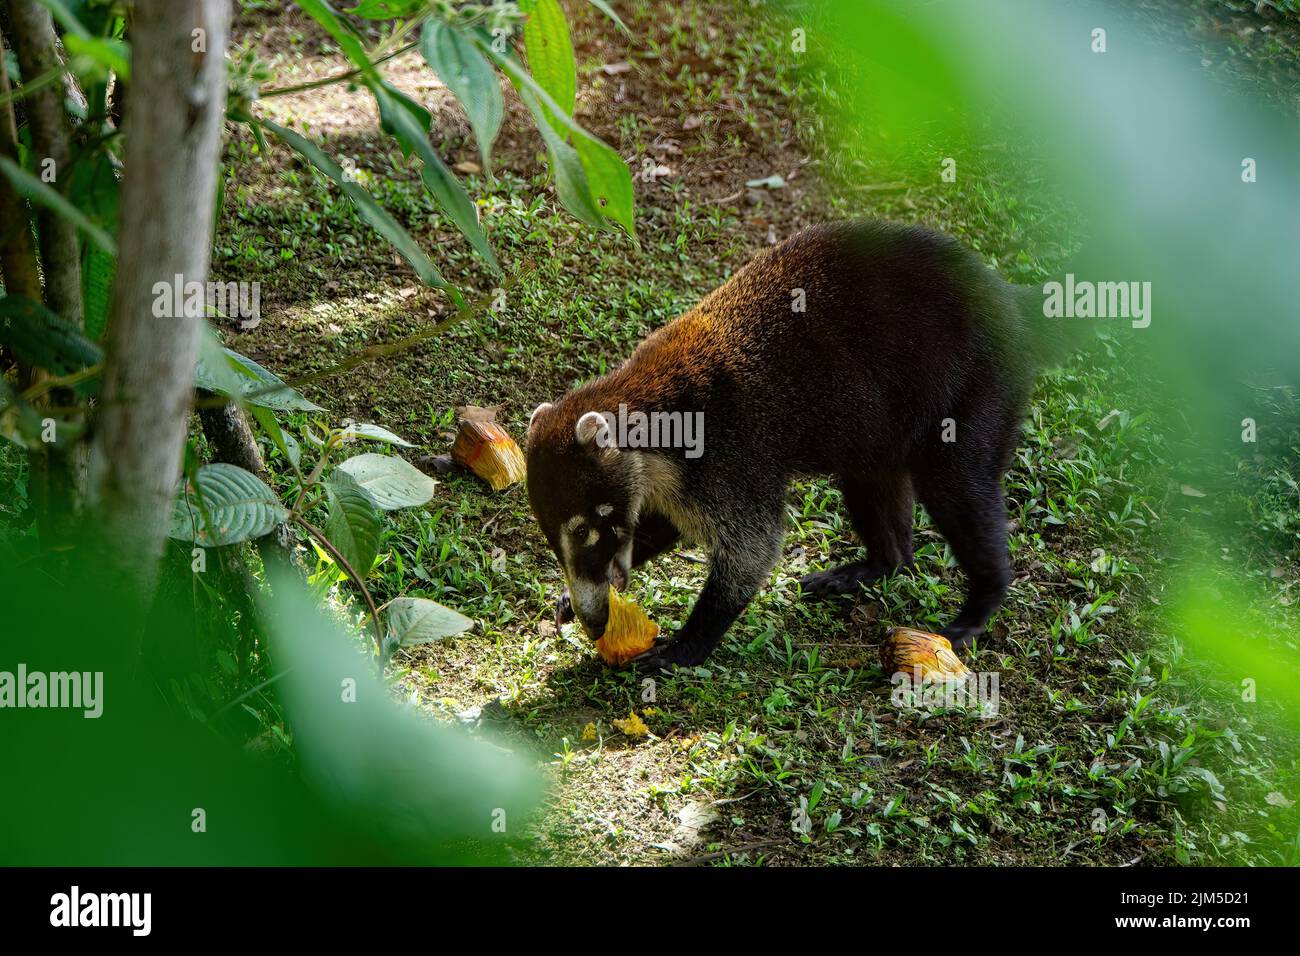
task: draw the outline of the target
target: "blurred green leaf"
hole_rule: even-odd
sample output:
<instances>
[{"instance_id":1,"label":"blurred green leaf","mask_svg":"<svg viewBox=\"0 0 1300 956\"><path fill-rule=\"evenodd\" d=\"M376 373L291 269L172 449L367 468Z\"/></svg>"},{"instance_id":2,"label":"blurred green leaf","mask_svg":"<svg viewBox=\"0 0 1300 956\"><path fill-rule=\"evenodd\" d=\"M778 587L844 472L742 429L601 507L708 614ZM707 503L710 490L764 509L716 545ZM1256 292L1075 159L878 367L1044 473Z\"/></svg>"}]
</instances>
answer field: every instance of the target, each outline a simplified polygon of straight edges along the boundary
<instances>
[{"instance_id":1,"label":"blurred green leaf","mask_svg":"<svg viewBox=\"0 0 1300 956\"><path fill-rule=\"evenodd\" d=\"M474 133L485 170L490 171L490 153L501 127L504 109L498 78L494 70L470 40L454 28L437 20L429 20L422 29L421 50L428 65L448 88L465 110Z\"/></svg>"},{"instance_id":2,"label":"blurred green leaf","mask_svg":"<svg viewBox=\"0 0 1300 956\"><path fill-rule=\"evenodd\" d=\"M311 401L256 362L232 350L223 348L211 326L204 323L205 332L201 340L195 380L196 387L231 397L248 404L283 411L323 411L322 407Z\"/></svg>"},{"instance_id":3,"label":"blurred green leaf","mask_svg":"<svg viewBox=\"0 0 1300 956\"><path fill-rule=\"evenodd\" d=\"M13 354L31 366L59 375L75 372L102 361L103 356L99 347L84 336L79 328L64 321L42 304L22 296L8 295L0 298L0 343L9 348Z\"/></svg>"},{"instance_id":4,"label":"blurred green leaf","mask_svg":"<svg viewBox=\"0 0 1300 956\"><path fill-rule=\"evenodd\" d=\"M499 267L479 223L474 204L458 180L444 164L428 140L429 113L404 94L387 84L373 84L371 88L378 104L384 128L398 139L406 153L414 151L422 161L421 173L423 181L440 206L450 217L478 253L496 271Z\"/></svg>"},{"instance_id":5,"label":"blurred green leaf","mask_svg":"<svg viewBox=\"0 0 1300 956\"><path fill-rule=\"evenodd\" d=\"M235 648L238 638L232 620L195 607L188 554L180 587L161 592L151 615L131 603L130 588L114 587L96 544L83 541L68 552L74 565L58 580L32 562L15 563L0 578L0 606L7 610L0 641L8 661L24 661L29 673L80 672L98 688L99 715L87 720L91 708L9 708L4 713L0 765L20 768L41 785L0 787L0 840L6 864L51 866L509 864L506 841L524 835L541 787L530 756L517 756L400 706L349 637L290 576L260 595L255 616L265 625L275 678L257 687L257 700L273 697L282 714L260 729L249 727L241 695L191 678L194 634L201 627L222 647ZM182 704L183 688L209 688L223 696ZM266 752L292 746L292 759L275 759ZM207 833L195 829L201 811Z\"/></svg>"},{"instance_id":6,"label":"blurred green leaf","mask_svg":"<svg viewBox=\"0 0 1300 956\"><path fill-rule=\"evenodd\" d=\"M117 252L113 238L92 222L68 200L53 188L19 166L11 158L0 156L0 172L4 173L18 193L32 202L50 209L69 221L108 255L116 256Z\"/></svg>"},{"instance_id":7,"label":"blurred green leaf","mask_svg":"<svg viewBox=\"0 0 1300 956\"><path fill-rule=\"evenodd\" d=\"M612 8L606 0L589 0L589 2L608 17L625 33L631 36L631 32L624 22Z\"/></svg>"},{"instance_id":8,"label":"blurred green leaf","mask_svg":"<svg viewBox=\"0 0 1300 956\"><path fill-rule=\"evenodd\" d=\"M550 96L566 116L572 116L576 102L576 63L564 13L556 0L522 0L520 7L527 16L523 31L529 69L534 79ZM563 136L567 134L566 124L554 114L551 107L545 105L543 112L551 126Z\"/></svg>"},{"instance_id":9,"label":"blurred green leaf","mask_svg":"<svg viewBox=\"0 0 1300 956\"><path fill-rule=\"evenodd\" d=\"M427 6L427 0L362 0L354 7L347 9L347 13L366 19L380 20L407 17Z\"/></svg>"},{"instance_id":10,"label":"blurred green leaf","mask_svg":"<svg viewBox=\"0 0 1300 956\"><path fill-rule=\"evenodd\" d=\"M72 33L64 35L63 42L68 52L75 57L82 57L99 67L100 71L97 75L101 77L106 76L110 72L116 74L126 81L130 81L130 48L124 41L110 38L96 37L82 37Z\"/></svg>"}]
</instances>

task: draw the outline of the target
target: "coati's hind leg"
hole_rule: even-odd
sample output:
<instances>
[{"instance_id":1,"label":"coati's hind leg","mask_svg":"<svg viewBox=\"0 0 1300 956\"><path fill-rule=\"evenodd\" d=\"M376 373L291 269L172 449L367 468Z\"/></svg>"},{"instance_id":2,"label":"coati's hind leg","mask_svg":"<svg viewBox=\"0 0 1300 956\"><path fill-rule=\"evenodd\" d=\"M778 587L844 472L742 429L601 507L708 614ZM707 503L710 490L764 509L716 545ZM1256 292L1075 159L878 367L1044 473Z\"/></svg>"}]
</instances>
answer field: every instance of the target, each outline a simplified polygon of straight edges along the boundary
<instances>
[{"instance_id":1,"label":"coati's hind leg","mask_svg":"<svg viewBox=\"0 0 1300 956\"><path fill-rule=\"evenodd\" d=\"M965 648L982 631L988 619L1001 604L1012 580L1012 574L1007 535L1007 514L997 455L976 454L968 457L959 452L946 451L936 455L914 473L917 493L939 531L947 540L968 580L967 597L957 617L939 632L951 641L954 648Z\"/></svg>"},{"instance_id":2,"label":"coati's hind leg","mask_svg":"<svg viewBox=\"0 0 1300 956\"><path fill-rule=\"evenodd\" d=\"M908 475L901 473L847 477L842 480L843 498L853 526L867 551L866 559L804 576L800 582L804 595L818 595L855 593L859 587L872 583L912 563L913 492Z\"/></svg>"}]
</instances>

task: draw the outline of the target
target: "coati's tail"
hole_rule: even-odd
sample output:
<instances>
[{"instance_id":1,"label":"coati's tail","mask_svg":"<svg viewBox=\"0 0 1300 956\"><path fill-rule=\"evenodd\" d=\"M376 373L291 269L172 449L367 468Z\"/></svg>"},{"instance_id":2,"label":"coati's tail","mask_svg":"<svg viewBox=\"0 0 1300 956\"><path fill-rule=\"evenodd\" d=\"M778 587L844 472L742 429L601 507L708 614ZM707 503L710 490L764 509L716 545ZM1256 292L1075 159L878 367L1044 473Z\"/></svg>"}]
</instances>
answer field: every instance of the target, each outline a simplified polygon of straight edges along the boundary
<instances>
[{"instance_id":1,"label":"coati's tail","mask_svg":"<svg viewBox=\"0 0 1300 956\"><path fill-rule=\"evenodd\" d=\"M1045 303L1049 300L1043 284L1035 286L1014 286L1018 306L1026 337L1030 360L1036 368L1049 368L1063 364L1071 355L1091 342L1102 323L1089 319L1046 314Z\"/></svg>"}]
</instances>

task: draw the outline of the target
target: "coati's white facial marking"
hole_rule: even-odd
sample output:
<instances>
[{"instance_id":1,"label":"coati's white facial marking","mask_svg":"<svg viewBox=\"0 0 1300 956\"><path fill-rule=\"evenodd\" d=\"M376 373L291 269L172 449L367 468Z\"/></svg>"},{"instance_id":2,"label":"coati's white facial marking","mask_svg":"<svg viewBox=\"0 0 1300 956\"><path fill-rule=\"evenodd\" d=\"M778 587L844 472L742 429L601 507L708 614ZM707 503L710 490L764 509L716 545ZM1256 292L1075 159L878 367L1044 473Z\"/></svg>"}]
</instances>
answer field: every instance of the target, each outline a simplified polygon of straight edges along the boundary
<instances>
[{"instance_id":1,"label":"coati's white facial marking","mask_svg":"<svg viewBox=\"0 0 1300 956\"><path fill-rule=\"evenodd\" d=\"M595 545L599 541L600 535L599 530L589 526L582 515L575 515L562 525L562 530L568 539L588 547Z\"/></svg>"},{"instance_id":2,"label":"coati's white facial marking","mask_svg":"<svg viewBox=\"0 0 1300 956\"><path fill-rule=\"evenodd\" d=\"M596 513L602 517L608 517L613 511L613 506L610 504L602 504L597 506Z\"/></svg>"}]
</instances>

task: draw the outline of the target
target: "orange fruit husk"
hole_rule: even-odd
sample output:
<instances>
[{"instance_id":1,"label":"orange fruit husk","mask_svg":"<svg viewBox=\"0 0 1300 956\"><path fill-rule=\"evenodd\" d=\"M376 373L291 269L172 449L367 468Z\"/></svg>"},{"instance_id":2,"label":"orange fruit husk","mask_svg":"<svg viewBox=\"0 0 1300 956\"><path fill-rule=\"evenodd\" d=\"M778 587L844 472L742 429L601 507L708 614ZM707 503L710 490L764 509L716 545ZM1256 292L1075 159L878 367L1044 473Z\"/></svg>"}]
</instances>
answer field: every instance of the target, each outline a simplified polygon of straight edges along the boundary
<instances>
[{"instance_id":1,"label":"orange fruit husk","mask_svg":"<svg viewBox=\"0 0 1300 956\"><path fill-rule=\"evenodd\" d=\"M630 601L624 598L611 586L609 596L609 610L605 632L596 643L597 652L608 664L618 666L652 648L660 629L646 614Z\"/></svg>"},{"instance_id":2,"label":"orange fruit husk","mask_svg":"<svg viewBox=\"0 0 1300 956\"><path fill-rule=\"evenodd\" d=\"M462 417L451 454L454 461L470 469L473 473L487 481L495 491L499 491L523 479L526 474L525 459L519 446L501 426L492 421Z\"/></svg>"},{"instance_id":3,"label":"orange fruit husk","mask_svg":"<svg viewBox=\"0 0 1300 956\"><path fill-rule=\"evenodd\" d=\"M888 674L903 672L924 680L962 681L971 673L957 656L948 640L942 636L909 628L899 627L888 631L880 649L881 664Z\"/></svg>"}]
</instances>

